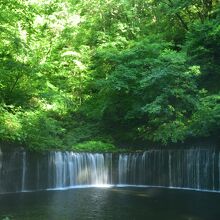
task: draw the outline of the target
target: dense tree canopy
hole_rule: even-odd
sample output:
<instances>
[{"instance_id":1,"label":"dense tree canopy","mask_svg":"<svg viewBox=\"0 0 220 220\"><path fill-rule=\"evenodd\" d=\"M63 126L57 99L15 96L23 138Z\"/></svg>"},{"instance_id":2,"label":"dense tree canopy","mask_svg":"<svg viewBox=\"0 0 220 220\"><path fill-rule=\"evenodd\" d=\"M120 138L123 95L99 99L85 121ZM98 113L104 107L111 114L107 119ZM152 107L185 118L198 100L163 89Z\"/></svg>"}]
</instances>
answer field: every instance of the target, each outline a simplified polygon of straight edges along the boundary
<instances>
[{"instance_id":1,"label":"dense tree canopy","mask_svg":"<svg viewBox=\"0 0 220 220\"><path fill-rule=\"evenodd\" d=\"M0 141L20 143L32 149L38 150L55 148L62 149L73 149L76 144L85 141L99 141L114 143L151 142L165 145L194 138L213 137L218 138L220 129L220 6L218 0L160 0L93 0L87 1L75 0L0 0Z\"/></svg>"}]
</instances>

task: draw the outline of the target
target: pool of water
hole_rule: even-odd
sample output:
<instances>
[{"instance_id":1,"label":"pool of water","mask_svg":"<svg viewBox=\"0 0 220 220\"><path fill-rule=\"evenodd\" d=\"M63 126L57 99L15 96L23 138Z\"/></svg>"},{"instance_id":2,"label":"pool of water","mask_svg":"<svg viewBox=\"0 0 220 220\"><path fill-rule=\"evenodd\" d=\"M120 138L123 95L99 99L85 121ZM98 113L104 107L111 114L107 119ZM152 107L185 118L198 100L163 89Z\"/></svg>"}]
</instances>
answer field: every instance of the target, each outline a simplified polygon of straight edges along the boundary
<instances>
[{"instance_id":1,"label":"pool of water","mask_svg":"<svg viewBox=\"0 0 220 220\"><path fill-rule=\"evenodd\" d=\"M32 192L8 194L0 195L0 220L4 219L11 220L85 220L133 220L216 220L220 220L220 193L197 192L195 191L171 189L154 188L114 187L109 188L81 188L75 189Z\"/></svg>"}]
</instances>

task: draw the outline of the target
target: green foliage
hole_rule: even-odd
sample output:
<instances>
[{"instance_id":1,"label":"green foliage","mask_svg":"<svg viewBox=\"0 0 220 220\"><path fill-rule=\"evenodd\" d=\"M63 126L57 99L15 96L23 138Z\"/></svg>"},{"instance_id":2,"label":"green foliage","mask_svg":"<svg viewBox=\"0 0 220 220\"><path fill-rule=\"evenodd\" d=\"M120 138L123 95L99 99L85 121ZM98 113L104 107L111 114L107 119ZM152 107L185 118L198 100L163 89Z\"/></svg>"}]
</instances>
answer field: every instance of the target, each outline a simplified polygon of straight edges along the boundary
<instances>
[{"instance_id":1,"label":"green foliage","mask_svg":"<svg viewBox=\"0 0 220 220\"><path fill-rule=\"evenodd\" d=\"M108 130L121 135L124 129L130 130L132 136L140 136L145 139L166 143L170 141L175 142L182 140L186 137L186 130L188 120L197 106L198 98L196 80L200 73L198 66L188 67L186 63L186 57L184 53L179 52L169 49L164 49L170 44L148 40L144 40L133 45L129 48L125 50L113 53L98 52L95 58L98 65L92 67L97 71L93 74L103 77L91 82L92 88L98 91L97 95L92 98L86 105L87 107L95 102L94 115L92 109L89 115L98 117Z\"/></svg>"},{"instance_id":2,"label":"green foliage","mask_svg":"<svg viewBox=\"0 0 220 220\"><path fill-rule=\"evenodd\" d=\"M0 140L7 141L21 141L22 137L22 125L21 118L20 119L21 112L18 110L20 109L15 109L14 106L0 106Z\"/></svg>"},{"instance_id":3,"label":"green foliage","mask_svg":"<svg viewBox=\"0 0 220 220\"><path fill-rule=\"evenodd\" d=\"M114 145L109 143L105 143L101 141L85 141L87 142L78 143L80 144L73 145L72 150L79 152L113 152L117 151L117 149Z\"/></svg>"},{"instance_id":4,"label":"green foliage","mask_svg":"<svg viewBox=\"0 0 220 220\"><path fill-rule=\"evenodd\" d=\"M62 146L62 141L61 139L65 130L61 126L60 122L59 122L52 117L50 115L48 112L38 111L31 111L29 112L25 112L22 119L23 130L26 132L22 135L24 135L24 139L25 143L29 143L29 148L33 149L34 150L44 150L57 148L61 148Z\"/></svg>"},{"instance_id":5,"label":"green foliage","mask_svg":"<svg viewBox=\"0 0 220 220\"><path fill-rule=\"evenodd\" d=\"M60 149L70 149L78 145L80 150L112 149L103 143L108 139L112 143L128 143L138 141L145 141L158 142L164 144L181 141L192 137L219 136L219 84L220 76L219 72L220 30L220 6L218 1L210 0L205 1L195 0L165 0L161 1L153 0L127 0L95 1L69 0L43 1L29 0L25 1L15 0L1 0L0 31L0 141L18 142L33 150ZM85 142L91 140L96 142ZM81 142L85 144L76 145Z\"/></svg>"},{"instance_id":6,"label":"green foliage","mask_svg":"<svg viewBox=\"0 0 220 220\"><path fill-rule=\"evenodd\" d=\"M201 24L200 23L196 23L191 27L190 31L187 35L187 42L186 47L188 55L189 62L197 65L201 66L202 73L201 82L201 86L202 86L214 92L218 92L220 88L218 82L220 79L220 75L219 71L220 65L219 61L220 53L220 30L219 19L211 19L213 20L208 20Z\"/></svg>"},{"instance_id":7,"label":"green foliage","mask_svg":"<svg viewBox=\"0 0 220 220\"><path fill-rule=\"evenodd\" d=\"M146 104L142 107L142 112L147 115L148 120L147 125L141 126L141 131L146 133L146 138L155 141L162 141L163 143L172 142L176 142L180 140L184 140L186 136L186 129L189 119L194 111L197 107L198 99L198 90L196 84L196 78L199 74L199 71L197 67L193 67L187 68L184 54L173 52L175 51L165 51L159 56L160 63L151 70L151 74L143 78L141 82L141 86L146 95L145 100Z\"/></svg>"},{"instance_id":8,"label":"green foliage","mask_svg":"<svg viewBox=\"0 0 220 220\"><path fill-rule=\"evenodd\" d=\"M11 220L13 218L7 217L3 217L2 220Z\"/></svg>"},{"instance_id":9,"label":"green foliage","mask_svg":"<svg viewBox=\"0 0 220 220\"><path fill-rule=\"evenodd\" d=\"M220 129L220 94L215 94L217 95L212 95L201 98L198 110L193 115L191 124L190 129L191 135L197 137L197 136L202 137L206 136L205 137L209 136L213 137L218 136Z\"/></svg>"},{"instance_id":10,"label":"green foliage","mask_svg":"<svg viewBox=\"0 0 220 220\"><path fill-rule=\"evenodd\" d=\"M105 136L102 134L100 134L100 126L96 123L89 121L84 121L82 118L80 119L75 118L75 120L71 122L69 121L66 122L66 126L65 124L64 126L67 131L64 136L63 139L64 146L70 147L75 144L89 140L94 139L92 138L97 137L97 139L100 135Z\"/></svg>"}]
</instances>

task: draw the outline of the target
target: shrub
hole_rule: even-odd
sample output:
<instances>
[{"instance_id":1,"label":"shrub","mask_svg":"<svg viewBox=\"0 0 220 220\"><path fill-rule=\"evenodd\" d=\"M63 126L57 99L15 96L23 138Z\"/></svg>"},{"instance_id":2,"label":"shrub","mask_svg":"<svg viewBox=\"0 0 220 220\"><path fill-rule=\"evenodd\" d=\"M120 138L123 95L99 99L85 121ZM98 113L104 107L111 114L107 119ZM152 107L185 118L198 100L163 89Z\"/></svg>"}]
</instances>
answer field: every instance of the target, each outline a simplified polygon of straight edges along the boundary
<instances>
[{"instance_id":1,"label":"shrub","mask_svg":"<svg viewBox=\"0 0 220 220\"><path fill-rule=\"evenodd\" d=\"M74 145L72 148L72 150L80 152L112 152L117 151L117 149L113 144L109 143L104 143L106 142L91 140L93 141L88 141Z\"/></svg>"}]
</instances>

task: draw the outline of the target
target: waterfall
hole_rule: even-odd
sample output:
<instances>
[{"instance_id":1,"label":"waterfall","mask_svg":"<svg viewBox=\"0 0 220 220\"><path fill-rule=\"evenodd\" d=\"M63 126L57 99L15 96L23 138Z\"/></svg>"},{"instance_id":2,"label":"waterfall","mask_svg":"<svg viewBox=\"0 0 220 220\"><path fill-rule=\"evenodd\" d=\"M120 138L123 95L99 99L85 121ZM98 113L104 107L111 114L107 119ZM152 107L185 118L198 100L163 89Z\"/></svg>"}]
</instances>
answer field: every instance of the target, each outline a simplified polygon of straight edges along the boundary
<instances>
[{"instance_id":1,"label":"waterfall","mask_svg":"<svg viewBox=\"0 0 220 220\"><path fill-rule=\"evenodd\" d=\"M1 174L2 164L2 152L0 147L0 172Z\"/></svg>"},{"instance_id":2,"label":"waterfall","mask_svg":"<svg viewBox=\"0 0 220 220\"><path fill-rule=\"evenodd\" d=\"M108 184L110 179L109 174L109 169L107 155L101 154L82 153L64 152L65 153L57 152L51 152L49 155L50 160L49 164L49 168L50 176L52 176L53 180L52 186L49 185L49 187L61 188L69 186L80 185L101 185Z\"/></svg>"},{"instance_id":3,"label":"waterfall","mask_svg":"<svg viewBox=\"0 0 220 220\"><path fill-rule=\"evenodd\" d=\"M1 176L2 170L2 160L3 162L2 156L2 152L0 147L0 193L2 190L2 186L1 188L2 182L2 177L1 179L2 174Z\"/></svg>"},{"instance_id":4,"label":"waterfall","mask_svg":"<svg viewBox=\"0 0 220 220\"><path fill-rule=\"evenodd\" d=\"M135 154L119 155L119 184L132 184L154 186L162 186L175 187L188 188L199 189L218 190L220 178L220 153L218 164L216 162L215 156L219 154L213 150L199 149L193 149L189 150L155 150L147 151L142 154ZM218 180L218 185L216 184Z\"/></svg>"},{"instance_id":5,"label":"waterfall","mask_svg":"<svg viewBox=\"0 0 220 220\"><path fill-rule=\"evenodd\" d=\"M107 153L80 153L55 151L42 154L36 154L23 151L19 151L8 153L0 150L0 193L5 192L23 191L34 190L66 188L66 187L104 185L108 184L115 185L138 185L188 188L202 190L207 190L220 191L220 152L213 149L183 149L179 150L150 150L140 153L123 153L119 154Z\"/></svg>"},{"instance_id":6,"label":"waterfall","mask_svg":"<svg viewBox=\"0 0 220 220\"><path fill-rule=\"evenodd\" d=\"M171 156L171 152L169 152L169 157L168 162L169 166L168 164L169 168L169 186L172 187L173 186L172 183L172 170L171 161L172 157Z\"/></svg>"},{"instance_id":7,"label":"waterfall","mask_svg":"<svg viewBox=\"0 0 220 220\"><path fill-rule=\"evenodd\" d=\"M21 186L21 191L24 191L25 190L25 186L26 174L26 152L22 152L22 176L21 181L22 179Z\"/></svg>"}]
</instances>

